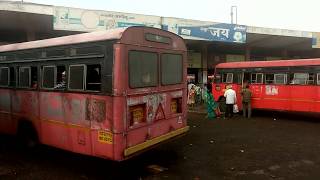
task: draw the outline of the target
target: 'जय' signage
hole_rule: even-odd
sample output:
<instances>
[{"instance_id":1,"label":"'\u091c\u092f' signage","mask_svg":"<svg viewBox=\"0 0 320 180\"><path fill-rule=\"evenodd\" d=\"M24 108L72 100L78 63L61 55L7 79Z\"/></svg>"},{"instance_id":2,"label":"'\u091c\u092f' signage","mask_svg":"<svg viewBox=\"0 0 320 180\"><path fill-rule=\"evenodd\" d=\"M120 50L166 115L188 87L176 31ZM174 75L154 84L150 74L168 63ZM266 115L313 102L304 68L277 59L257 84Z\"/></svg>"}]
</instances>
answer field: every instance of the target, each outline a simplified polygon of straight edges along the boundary
<instances>
[{"instance_id":1,"label":"'\u091c\u092f' signage","mask_svg":"<svg viewBox=\"0 0 320 180\"><path fill-rule=\"evenodd\" d=\"M204 40L217 41L232 42L241 43L245 43L246 41L246 27L247 26L230 24L229 24L220 23L216 24L201 26L183 26L179 27L178 32L179 35L187 36L196 38L200 38Z\"/></svg>"}]
</instances>

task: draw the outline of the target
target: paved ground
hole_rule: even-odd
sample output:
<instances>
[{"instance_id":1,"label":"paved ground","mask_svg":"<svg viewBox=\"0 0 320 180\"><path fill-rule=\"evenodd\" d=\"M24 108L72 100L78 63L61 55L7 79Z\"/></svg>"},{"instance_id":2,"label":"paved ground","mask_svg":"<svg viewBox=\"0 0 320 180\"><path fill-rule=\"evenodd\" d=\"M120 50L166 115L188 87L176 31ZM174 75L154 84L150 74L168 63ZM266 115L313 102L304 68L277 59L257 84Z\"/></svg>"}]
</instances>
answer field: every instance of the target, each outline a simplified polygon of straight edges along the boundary
<instances>
[{"instance_id":1,"label":"paved ground","mask_svg":"<svg viewBox=\"0 0 320 180\"><path fill-rule=\"evenodd\" d=\"M217 179L243 179L247 180L282 179L298 180L305 179L319 179L320 175L320 126L320 121L302 116L256 112L251 120L244 119L239 116L229 120L218 119L210 121L205 119L205 114L189 113L189 124L191 128L190 133L182 138L159 147L128 161L120 163L111 162L106 160L79 155L44 146L32 152L25 152L16 146L13 138L0 135L0 179L44 180L59 179L59 180L70 179L168 179L206 180Z\"/></svg>"}]
</instances>

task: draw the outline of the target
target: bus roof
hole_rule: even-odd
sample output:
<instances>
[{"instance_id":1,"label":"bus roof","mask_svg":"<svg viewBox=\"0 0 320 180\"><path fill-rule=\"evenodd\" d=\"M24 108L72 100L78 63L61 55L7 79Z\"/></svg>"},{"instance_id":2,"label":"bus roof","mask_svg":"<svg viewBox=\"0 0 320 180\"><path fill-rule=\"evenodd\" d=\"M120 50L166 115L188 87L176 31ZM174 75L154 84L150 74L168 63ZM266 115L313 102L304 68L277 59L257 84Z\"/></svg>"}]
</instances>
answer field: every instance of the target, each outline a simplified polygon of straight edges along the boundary
<instances>
[{"instance_id":1,"label":"bus roof","mask_svg":"<svg viewBox=\"0 0 320 180\"><path fill-rule=\"evenodd\" d=\"M255 61L237 62L221 63L217 65L216 64L216 68L240 68L249 68L268 67L281 67L300 66L311 66L320 65L320 58L316 59L305 59L287 60L283 60L263 61Z\"/></svg>"},{"instance_id":2,"label":"bus roof","mask_svg":"<svg viewBox=\"0 0 320 180\"><path fill-rule=\"evenodd\" d=\"M147 42L144 37L144 33L151 33L168 37L172 39L174 43L171 45L173 49L180 50L186 50L186 48L182 38L179 36L173 33L156 28L147 27L141 26L135 26L137 27L132 27L112 29L104 31L99 31L66 36L48 39L19 43L11 44L0 46L0 52L16 51L29 49L49 47L65 45L77 44L91 42L109 40L119 40L120 43L131 44L135 44L142 45L148 43L149 46L152 46L152 42ZM168 44L164 44L167 45L163 48L168 48ZM157 43L158 47L160 43Z\"/></svg>"}]
</instances>

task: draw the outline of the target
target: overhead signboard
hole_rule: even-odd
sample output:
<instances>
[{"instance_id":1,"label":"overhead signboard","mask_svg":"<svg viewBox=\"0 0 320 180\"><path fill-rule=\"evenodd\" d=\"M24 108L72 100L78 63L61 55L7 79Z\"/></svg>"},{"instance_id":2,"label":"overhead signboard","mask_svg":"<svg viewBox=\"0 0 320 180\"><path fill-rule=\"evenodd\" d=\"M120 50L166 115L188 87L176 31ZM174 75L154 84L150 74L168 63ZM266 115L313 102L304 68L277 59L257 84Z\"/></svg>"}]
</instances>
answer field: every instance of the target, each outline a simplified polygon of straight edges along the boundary
<instances>
[{"instance_id":1,"label":"overhead signboard","mask_svg":"<svg viewBox=\"0 0 320 180\"><path fill-rule=\"evenodd\" d=\"M246 26L230 24L218 23L219 24L215 24L200 26L183 26L179 27L178 32L179 35L182 35L190 37L200 38L204 40L215 41L233 42L240 43L245 43L246 41Z\"/></svg>"},{"instance_id":2,"label":"overhead signboard","mask_svg":"<svg viewBox=\"0 0 320 180\"><path fill-rule=\"evenodd\" d=\"M186 39L216 41L220 41L242 43L246 43L246 26L230 24L209 22L175 18L169 18L157 16L152 16L118 12L106 11L98 11L64 7L54 7L53 17L54 16L53 26L55 30L59 30L82 31L86 32L91 31L96 31L116 28L120 27L141 26L145 26L158 28L170 31L181 36Z\"/></svg>"},{"instance_id":3,"label":"overhead signboard","mask_svg":"<svg viewBox=\"0 0 320 180\"><path fill-rule=\"evenodd\" d=\"M161 28L160 21L160 17L154 16L139 15L135 14L117 12L88 10L72 8L64 7L55 7L54 14L54 29L59 30L85 31L96 31L116 28L120 27L139 26L147 26L152 27Z\"/></svg>"}]
</instances>

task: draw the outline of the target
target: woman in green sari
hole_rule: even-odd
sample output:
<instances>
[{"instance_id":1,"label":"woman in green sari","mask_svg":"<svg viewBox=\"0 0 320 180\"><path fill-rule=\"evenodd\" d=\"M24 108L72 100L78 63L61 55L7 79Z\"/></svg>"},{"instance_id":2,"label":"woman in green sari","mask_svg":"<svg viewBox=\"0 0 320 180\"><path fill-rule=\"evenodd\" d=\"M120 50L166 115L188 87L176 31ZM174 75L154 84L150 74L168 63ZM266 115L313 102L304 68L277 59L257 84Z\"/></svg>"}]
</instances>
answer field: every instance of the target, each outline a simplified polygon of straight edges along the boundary
<instances>
[{"instance_id":1,"label":"woman in green sari","mask_svg":"<svg viewBox=\"0 0 320 180\"><path fill-rule=\"evenodd\" d=\"M207 100L207 111L208 115L207 116L209 120L213 120L217 115L216 112L218 111L216 111L218 107L218 102L217 104L214 100L214 97L212 93L212 86L209 82L209 84L207 84L207 96L206 94Z\"/></svg>"}]
</instances>

